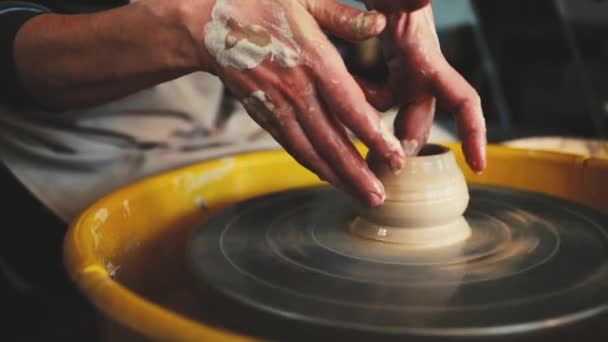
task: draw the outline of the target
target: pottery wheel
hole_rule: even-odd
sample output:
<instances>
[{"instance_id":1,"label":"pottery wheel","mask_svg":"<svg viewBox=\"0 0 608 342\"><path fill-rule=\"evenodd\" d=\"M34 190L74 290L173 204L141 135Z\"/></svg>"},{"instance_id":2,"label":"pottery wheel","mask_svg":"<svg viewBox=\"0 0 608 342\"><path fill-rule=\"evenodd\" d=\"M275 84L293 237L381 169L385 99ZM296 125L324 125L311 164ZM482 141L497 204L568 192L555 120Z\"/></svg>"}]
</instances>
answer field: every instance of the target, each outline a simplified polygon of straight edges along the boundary
<instances>
[{"instance_id":1,"label":"pottery wheel","mask_svg":"<svg viewBox=\"0 0 608 342\"><path fill-rule=\"evenodd\" d=\"M456 336L511 334L558 326L589 318L605 311L608 303L608 217L604 214L560 199L533 193L497 188L472 186L471 200L465 216L472 230L471 236L463 243L439 248L417 248L362 239L350 233L347 227L356 215L356 207L350 198L327 187L294 190L253 199L224 210L210 219L194 234L189 247L189 258L198 279L214 289L247 306L289 319L327 326L389 334L409 335Z\"/></svg>"}]
</instances>

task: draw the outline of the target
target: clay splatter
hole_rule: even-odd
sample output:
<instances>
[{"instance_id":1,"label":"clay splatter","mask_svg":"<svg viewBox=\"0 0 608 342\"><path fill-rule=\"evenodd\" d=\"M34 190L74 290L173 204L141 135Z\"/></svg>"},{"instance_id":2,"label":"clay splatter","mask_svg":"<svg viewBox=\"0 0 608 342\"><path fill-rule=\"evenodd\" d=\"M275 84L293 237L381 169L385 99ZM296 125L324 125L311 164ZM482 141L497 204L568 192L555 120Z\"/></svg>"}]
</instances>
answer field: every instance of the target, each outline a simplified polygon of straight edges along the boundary
<instances>
[{"instance_id":1,"label":"clay splatter","mask_svg":"<svg viewBox=\"0 0 608 342\"><path fill-rule=\"evenodd\" d=\"M120 266L116 265L109 261L106 261L104 265L107 271L111 278L115 278L117 273L120 268Z\"/></svg>"},{"instance_id":2,"label":"clay splatter","mask_svg":"<svg viewBox=\"0 0 608 342\"><path fill-rule=\"evenodd\" d=\"M254 92L248 97L242 100L244 106L253 119L271 134L275 139L279 137L279 131L275 127L273 119L272 121L276 108L265 92L259 90Z\"/></svg>"},{"instance_id":3,"label":"clay splatter","mask_svg":"<svg viewBox=\"0 0 608 342\"><path fill-rule=\"evenodd\" d=\"M220 165L213 169L203 172L197 174L187 173L178 176L172 181L177 192L191 193L199 190L204 186L210 183L220 181L233 170L235 163L234 158L224 158L219 161Z\"/></svg>"},{"instance_id":4,"label":"clay splatter","mask_svg":"<svg viewBox=\"0 0 608 342\"><path fill-rule=\"evenodd\" d=\"M127 218L131 216L131 212L129 200L125 199L122 203L123 209L123 215L126 219Z\"/></svg>"},{"instance_id":5,"label":"clay splatter","mask_svg":"<svg viewBox=\"0 0 608 342\"><path fill-rule=\"evenodd\" d=\"M93 237L94 247L98 248L101 237L101 234L99 233L99 229L107 220L109 216L109 212L107 208L100 208L95 214L93 218L93 222L91 228L91 232Z\"/></svg>"}]
</instances>

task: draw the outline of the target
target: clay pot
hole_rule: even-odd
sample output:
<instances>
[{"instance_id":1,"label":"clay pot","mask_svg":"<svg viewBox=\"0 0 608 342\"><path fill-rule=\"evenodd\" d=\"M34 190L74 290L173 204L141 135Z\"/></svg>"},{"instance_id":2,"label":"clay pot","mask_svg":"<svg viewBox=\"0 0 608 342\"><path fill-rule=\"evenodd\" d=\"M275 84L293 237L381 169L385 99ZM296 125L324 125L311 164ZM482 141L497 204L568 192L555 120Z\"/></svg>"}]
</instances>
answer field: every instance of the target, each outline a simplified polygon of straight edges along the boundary
<instances>
[{"instance_id":1,"label":"clay pot","mask_svg":"<svg viewBox=\"0 0 608 342\"><path fill-rule=\"evenodd\" d=\"M423 247L443 246L465 240L470 234L470 228L462 216L468 205L469 197L467 184L451 150L444 146L428 144L423 148L417 157L408 157L404 169L398 174L393 173L384 163L379 162L372 156L368 156L368 163L385 187L387 198L382 206L374 208L362 207L357 218L350 225L351 232L365 238L395 243L415 245Z\"/></svg>"}]
</instances>

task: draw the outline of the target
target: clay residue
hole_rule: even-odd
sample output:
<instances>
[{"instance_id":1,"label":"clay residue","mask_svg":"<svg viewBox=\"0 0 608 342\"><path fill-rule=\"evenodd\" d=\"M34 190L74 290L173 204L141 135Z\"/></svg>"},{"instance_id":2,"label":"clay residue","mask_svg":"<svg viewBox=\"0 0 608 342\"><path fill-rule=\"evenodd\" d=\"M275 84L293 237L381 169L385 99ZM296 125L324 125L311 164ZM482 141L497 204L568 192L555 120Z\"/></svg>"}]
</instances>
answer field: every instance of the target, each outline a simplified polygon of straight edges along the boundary
<instances>
[{"instance_id":1,"label":"clay residue","mask_svg":"<svg viewBox=\"0 0 608 342\"><path fill-rule=\"evenodd\" d=\"M192 173L185 173L178 176L173 179L173 183L176 191L186 193L192 193L200 190L201 188L210 183L220 181L233 170L235 162L233 158L227 158L220 160L220 165L213 169L196 174Z\"/></svg>"},{"instance_id":2,"label":"clay residue","mask_svg":"<svg viewBox=\"0 0 608 342\"><path fill-rule=\"evenodd\" d=\"M273 137L277 138L279 136L279 132L275 127L273 119L274 118L275 106L269 97L265 92L258 90L242 100L244 106L255 121L270 133Z\"/></svg>"},{"instance_id":3,"label":"clay residue","mask_svg":"<svg viewBox=\"0 0 608 342\"><path fill-rule=\"evenodd\" d=\"M417 141L413 139L411 140L405 140L401 142L402 147L406 156L409 157L417 156L419 153L422 146L422 145L417 142Z\"/></svg>"},{"instance_id":4,"label":"clay residue","mask_svg":"<svg viewBox=\"0 0 608 342\"><path fill-rule=\"evenodd\" d=\"M119 265L115 265L111 262L110 261L106 261L104 265L108 273L111 278L115 278L120 267Z\"/></svg>"},{"instance_id":5,"label":"clay residue","mask_svg":"<svg viewBox=\"0 0 608 342\"><path fill-rule=\"evenodd\" d=\"M256 112L262 112L272 116L272 113L275 108L273 103L268 95L264 91L258 90L250 94L251 95L243 100L244 105L252 108L250 109L255 109Z\"/></svg>"},{"instance_id":6,"label":"clay residue","mask_svg":"<svg viewBox=\"0 0 608 342\"><path fill-rule=\"evenodd\" d=\"M236 46L241 40L246 40L260 47L265 47L271 44L272 40L269 34L265 32L263 28L256 25L251 26L247 27L240 24L235 20L233 18L229 18L227 22L230 31L226 38L225 45L226 49L230 49Z\"/></svg>"},{"instance_id":7,"label":"clay residue","mask_svg":"<svg viewBox=\"0 0 608 342\"><path fill-rule=\"evenodd\" d=\"M379 26L384 25L384 21L377 20L372 16L367 13L363 12L356 16L354 21L351 21L354 31L358 33L361 37L366 36L373 32L379 32L382 28ZM350 20L345 15L341 21Z\"/></svg>"},{"instance_id":8,"label":"clay residue","mask_svg":"<svg viewBox=\"0 0 608 342\"><path fill-rule=\"evenodd\" d=\"M207 206L205 201L203 197L199 196L197 197L196 197L194 201L196 206L200 208L201 209L207 209Z\"/></svg>"},{"instance_id":9,"label":"clay residue","mask_svg":"<svg viewBox=\"0 0 608 342\"><path fill-rule=\"evenodd\" d=\"M90 230L92 235L95 248L98 248L101 238L101 234L98 229L106 222L109 216L109 212L107 208L101 208L94 215Z\"/></svg>"},{"instance_id":10,"label":"clay residue","mask_svg":"<svg viewBox=\"0 0 608 342\"><path fill-rule=\"evenodd\" d=\"M397 138L395 136L386 126L383 121L380 121L380 123L379 130L383 139L388 145L390 149L396 152L400 152L402 148L401 144Z\"/></svg>"},{"instance_id":11,"label":"clay residue","mask_svg":"<svg viewBox=\"0 0 608 342\"><path fill-rule=\"evenodd\" d=\"M292 38L292 34L283 8L273 3L269 3L275 14L267 26L273 29L272 33L263 27L253 23L246 23L247 20L240 18L239 14L242 10L237 9L233 0L217 0L212 11L212 19L205 27L205 44L208 50L215 58L218 63L223 66L229 66L241 70L252 69L268 59L284 67L292 67L300 64L300 57L299 48Z\"/></svg>"},{"instance_id":12,"label":"clay residue","mask_svg":"<svg viewBox=\"0 0 608 342\"><path fill-rule=\"evenodd\" d=\"M122 203L123 209L123 216L126 218L130 217L131 215L130 203L128 199L124 199Z\"/></svg>"}]
</instances>

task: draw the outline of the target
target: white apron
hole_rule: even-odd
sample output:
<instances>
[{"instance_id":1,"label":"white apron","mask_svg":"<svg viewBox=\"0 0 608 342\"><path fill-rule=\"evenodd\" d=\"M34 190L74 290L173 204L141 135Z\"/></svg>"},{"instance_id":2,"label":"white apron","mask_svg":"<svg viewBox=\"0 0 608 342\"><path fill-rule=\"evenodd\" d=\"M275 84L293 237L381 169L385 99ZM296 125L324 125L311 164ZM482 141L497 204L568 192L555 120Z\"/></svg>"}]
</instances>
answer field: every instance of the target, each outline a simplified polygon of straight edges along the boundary
<instances>
[{"instance_id":1,"label":"white apron","mask_svg":"<svg viewBox=\"0 0 608 342\"><path fill-rule=\"evenodd\" d=\"M153 174L218 156L253 150L276 148L277 144L254 123L239 104L232 102L230 108L222 108L223 85L216 77L204 73L196 73L142 91L122 99L97 107L65 113L12 113L5 109L0 109L0 158L22 183L40 200L63 220L70 221L83 210L105 194L134 181Z\"/></svg>"}]
</instances>

